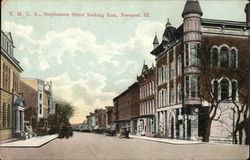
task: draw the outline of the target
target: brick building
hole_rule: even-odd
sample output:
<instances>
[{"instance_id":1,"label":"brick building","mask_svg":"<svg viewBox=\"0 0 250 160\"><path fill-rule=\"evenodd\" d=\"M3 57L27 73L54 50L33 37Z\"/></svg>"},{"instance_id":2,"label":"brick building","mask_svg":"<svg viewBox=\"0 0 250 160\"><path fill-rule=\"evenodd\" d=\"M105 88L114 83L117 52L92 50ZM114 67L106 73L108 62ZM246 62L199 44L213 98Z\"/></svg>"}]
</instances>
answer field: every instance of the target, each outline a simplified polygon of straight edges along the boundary
<instances>
[{"instance_id":1,"label":"brick building","mask_svg":"<svg viewBox=\"0 0 250 160\"><path fill-rule=\"evenodd\" d=\"M128 87L128 89L123 92L119 95L113 99L114 105L114 113L116 117L117 126L117 130L119 130L121 128L127 128L132 134L136 134L137 132L137 118L139 115L139 87L138 82L135 82L135 83Z\"/></svg>"},{"instance_id":2,"label":"brick building","mask_svg":"<svg viewBox=\"0 0 250 160\"><path fill-rule=\"evenodd\" d=\"M30 107L25 111L25 120L31 122L33 129L34 127L34 132L38 133L39 134L44 134L47 132L48 126L48 116L49 112L54 113L55 110L54 107L52 99L52 82L46 82L42 80L39 79L23 78L20 80L19 87L19 91L22 92L24 97L26 101L26 105Z\"/></svg>"},{"instance_id":3,"label":"brick building","mask_svg":"<svg viewBox=\"0 0 250 160\"><path fill-rule=\"evenodd\" d=\"M249 35L249 2L245 10L247 14L247 22L230 21L224 20L208 19L202 18L202 10L197 0L187 0L182 15L183 23L175 29L168 20L163 36L161 44L154 40L154 50L150 53L156 57L156 78L157 82L156 93L156 101L157 135L164 137L186 139L192 139L196 140L205 137L208 130L209 118L211 121L211 127L210 138L215 140L223 139L228 141L232 141L232 133L236 122L228 116L235 116L235 107L234 102L240 106L242 103L242 98L239 94L245 87L240 83L239 74L249 61L248 39ZM215 112L214 106L218 106L218 112ZM236 75L231 75L233 70Z\"/></svg>"},{"instance_id":4,"label":"brick building","mask_svg":"<svg viewBox=\"0 0 250 160\"><path fill-rule=\"evenodd\" d=\"M114 120L115 122L114 107L112 106L108 106L104 107L106 108L106 128L108 129L115 130L115 125Z\"/></svg>"},{"instance_id":5,"label":"brick building","mask_svg":"<svg viewBox=\"0 0 250 160\"><path fill-rule=\"evenodd\" d=\"M95 109L96 124L96 129L103 130L107 129L106 128L106 110L104 109Z\"/></svg>"},{"instance_id":6,"label":"brick building","mask_svg":"<svg viewBox=\"0 0 250 160\"><path fill-rule=\"evenodd\" d=\"M137 78L139 85L140 97L139 116L137 122L137 134L139 135L154 136L155 134L156 123L155 114L156 109L155 106L155 67L153 66L150 68L145 64L144 63L141 74ZM155 42L158 41L156 37Z\"/></svg>"},{"instance_id":7,"label":"brick building","mask_svg":"<svg viewBox=\"0 0 250 160\"><path fill-rule=\"evenodd\" d=\"M15 59L13 51L14 51L14 47L13 40L11 34L12 33L5 34L1 29L1 45L0 76L0 90L1 94L0 99L0 141L5 140L11 138L15 135L17 134L21 134L24 130L24 122L23 120L24 116L24 112L25 106L23 105L20 106L20 103L16 103L16 100L20 100L21 99L18 93L18 82L20 78L20 74L23 70L20 66L18 61Z\"/></svg>"}]
</instances>

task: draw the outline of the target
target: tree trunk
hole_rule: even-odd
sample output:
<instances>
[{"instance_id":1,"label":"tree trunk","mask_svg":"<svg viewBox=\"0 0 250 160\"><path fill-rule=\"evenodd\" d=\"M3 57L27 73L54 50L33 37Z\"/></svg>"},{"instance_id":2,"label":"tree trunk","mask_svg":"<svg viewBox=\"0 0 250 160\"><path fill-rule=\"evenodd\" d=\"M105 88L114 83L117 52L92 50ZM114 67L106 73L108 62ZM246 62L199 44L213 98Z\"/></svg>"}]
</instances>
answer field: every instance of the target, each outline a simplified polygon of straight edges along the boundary
<instances>
[{"instance_id":1,"label":"tree trunk","mask_svg":"<svg viewBox=\"0 0 250 160\"><path fill-rule=\"evenodd\" d=\"M210 137L211 127L212 120L210 118L207 122L207 126L204 136L203 134L203 138L202 141L205 142L209 142Z\"/></svg>"}]
</instances>

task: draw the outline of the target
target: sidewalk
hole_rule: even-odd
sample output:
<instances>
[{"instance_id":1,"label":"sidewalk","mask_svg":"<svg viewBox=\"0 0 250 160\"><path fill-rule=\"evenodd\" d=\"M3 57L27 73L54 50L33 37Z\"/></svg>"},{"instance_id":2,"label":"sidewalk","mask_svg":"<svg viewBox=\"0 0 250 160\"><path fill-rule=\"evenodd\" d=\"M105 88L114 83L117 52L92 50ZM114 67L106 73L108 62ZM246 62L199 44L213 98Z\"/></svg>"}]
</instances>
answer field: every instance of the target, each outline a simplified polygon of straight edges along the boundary
<instances>
[{"instance_id":1,"label":"sidewalk","mask_svg":"<svg viewBox=\"0 0 250 160\"><path fill-rule=\"evenodd\" d=\"M44 145L57 138L59 136L56 134L52 135L40 136L33 137L30 139L24 140L20 140L12 142L4 143L0 144L0 148L38 148Z\"/></svg>"},{"instance_id":2,"label":"sidewalk","mask_svg":"<svg viewBox=\"0 0 250 160\"><path fill-rule=\"evenodd\" d=\"M187 140L172 139L160 138L149 137L143 136L129 135L130 138L142 139L145 140L158 142L165 143L180 145L187 144L204 144L204 142L197 141Z\"/></svg>"}]
</instances>

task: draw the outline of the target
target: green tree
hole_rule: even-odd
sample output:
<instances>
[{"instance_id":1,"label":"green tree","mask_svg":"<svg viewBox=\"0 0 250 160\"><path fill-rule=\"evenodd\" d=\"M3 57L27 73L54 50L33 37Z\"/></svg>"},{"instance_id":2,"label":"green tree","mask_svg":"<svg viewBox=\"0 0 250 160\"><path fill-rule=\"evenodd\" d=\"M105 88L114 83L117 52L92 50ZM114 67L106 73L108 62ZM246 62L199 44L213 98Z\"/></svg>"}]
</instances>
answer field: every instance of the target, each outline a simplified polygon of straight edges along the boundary
<instances>
[{"instance_id":1,"label":"green tree","mask_svg":"<svg viewBox=\"0 0 250 160\"><path fill-rule=\"evenodd\" d=\"M72 104L72 103L61 99L56 101L57 106L56 111L57 109L57 126L59 130L60 128L61 130L62 126L66 126L70 124L69 121L69 119L73 116L75 111L75 107Z\"/></svg>"}]
</instances>

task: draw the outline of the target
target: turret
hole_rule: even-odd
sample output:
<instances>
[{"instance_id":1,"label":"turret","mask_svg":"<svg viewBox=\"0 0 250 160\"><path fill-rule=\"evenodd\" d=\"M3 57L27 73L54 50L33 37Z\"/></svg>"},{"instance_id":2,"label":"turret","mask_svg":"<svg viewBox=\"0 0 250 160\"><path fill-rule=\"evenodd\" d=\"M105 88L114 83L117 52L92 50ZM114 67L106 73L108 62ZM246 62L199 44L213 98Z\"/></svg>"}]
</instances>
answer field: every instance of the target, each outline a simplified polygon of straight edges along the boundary
<instances>
[{"instance_id":1,"label":"turret","mask_svg":"<svg viewBox=\"0 0 250 160\"><path fill-rule=\"evenodd\" d=\"M203 14L200 6L198 0L187 0L182 14L183 20L183 33L184 55L184 70L185 97L184 104L187 105L199 105L201 102L199 98L198 91L197 93L198 88L197 88L199 83L198 82L200 74L198 57L201 39L201 18L202 14ZM196 82L197 84L193 85L193 87L191 87L190 82Z\"/></svg>"},{"instance_id":2,"label":"turret","mask_svg":"<svg viewBox=\"0 0 250 160\"><path fill-rule=\"evenodd\" d=\"M154 50L159 44L159 43L156 33L153 41Z\"/></svg>"}]
</instances>

